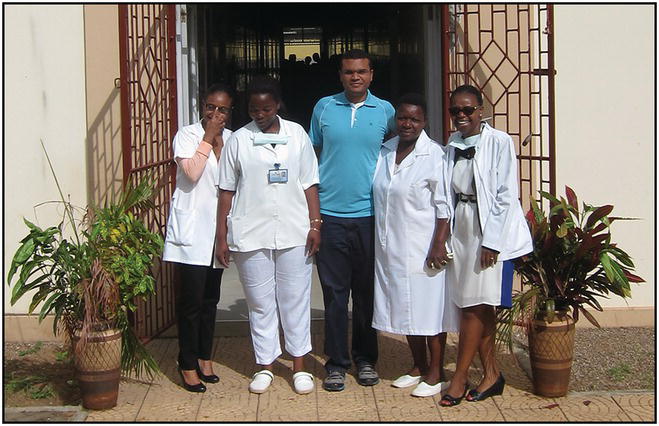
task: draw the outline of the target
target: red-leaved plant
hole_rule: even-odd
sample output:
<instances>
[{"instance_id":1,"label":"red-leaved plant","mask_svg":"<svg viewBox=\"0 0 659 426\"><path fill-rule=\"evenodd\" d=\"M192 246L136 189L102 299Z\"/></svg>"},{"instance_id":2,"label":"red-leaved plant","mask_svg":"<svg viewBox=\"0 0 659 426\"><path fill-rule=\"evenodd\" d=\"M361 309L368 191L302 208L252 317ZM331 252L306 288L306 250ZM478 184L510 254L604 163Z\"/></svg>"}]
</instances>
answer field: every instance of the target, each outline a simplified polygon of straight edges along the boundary
<instances>
[{"instance_id":1,"label":"red-leaved plant","mask_svg":"<svg viewBox=\"0 0 659 426\"><path fill-rule=\"evenodd\" d=\"M598 323L586 307L599 311L603 310L597 298L606 297L611 293L627 299L631 295L630 282L639 283L645 280L633 274L634 264L630 256L611 241L610 224L617 220L634 220L627 218L609 216L613 209L613 205L595 206L583 203L580 210L577 196L571 188L566 186L566 198L559 198L540 190L541 198L547 200L549 205L548 215L534 199L526 216L532 235L534 251L515 260L515 269L522 279L522 290L513 295L513 308L498 312L498 333L500 341L512 345L512 325L520 325L528 329L534 318L552 321L556 313L562 315L570 312L576 322L582 313L591 323L598 327Z\"/></svg>"}]
</instances>

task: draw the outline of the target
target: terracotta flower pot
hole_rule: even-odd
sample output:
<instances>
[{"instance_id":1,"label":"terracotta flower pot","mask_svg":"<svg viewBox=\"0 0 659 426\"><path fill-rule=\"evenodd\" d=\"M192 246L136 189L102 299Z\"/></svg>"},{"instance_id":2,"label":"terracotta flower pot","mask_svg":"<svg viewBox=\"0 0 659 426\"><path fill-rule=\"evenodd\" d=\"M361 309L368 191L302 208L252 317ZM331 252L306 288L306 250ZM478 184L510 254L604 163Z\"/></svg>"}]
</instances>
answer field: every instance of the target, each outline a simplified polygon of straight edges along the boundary
<instances>
[{"instance_id":1,"label":"terracotta flower pot","mask_svg":"<svg viewBox=\"0 0 659 426\"><path fill-rule=\"evenodd\" d=\"M574 321L569 315L557 312L552 323L537 319L533 321L533 326L528 336L530 357L533 379L534 393L545 397L557 397L566 395L569 385L573 357L575 325Z\"/></svg>"},{"instance_id":2,"label":"terracotta flower pot","mask_svg":"<svg viewBox=\"0 0 659 426\"><path fill-rule=\"evenodd\" d=\"M74 355L77 379L80 387L84 407L90 409L108 409L114 407L117 403L119 384L121 373L121 332L116 329L104 330L106 331L91 332L82 353ZM74 338L74 346L79 341L77 334Z\"/></svg>"}]
</instances>

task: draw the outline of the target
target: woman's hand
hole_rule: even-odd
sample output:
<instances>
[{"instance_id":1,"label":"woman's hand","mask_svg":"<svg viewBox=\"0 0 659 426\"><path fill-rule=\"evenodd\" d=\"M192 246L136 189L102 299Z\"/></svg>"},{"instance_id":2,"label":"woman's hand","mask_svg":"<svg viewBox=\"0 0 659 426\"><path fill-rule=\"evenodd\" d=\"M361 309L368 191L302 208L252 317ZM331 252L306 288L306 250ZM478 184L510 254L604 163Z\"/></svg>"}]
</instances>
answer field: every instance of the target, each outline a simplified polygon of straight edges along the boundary
<instances>
[{"instance_id":1,"label":"woman's hand","mask_svg":"<svg viewBox=\"0 0 659 426\"><path fill-rule=\"evenodd\" d=\"M448 254L446 248L446 243L449 233L449 228L448 219L444 218L438 218L435 222L435 230L430 251L426 259L426 265L431 269L441 269L446 266L451 259Z\"/></svg>"},{"instance_id":2,"label":"woman's hand","mask_svg":"<svg viewBox=\"0 0 659 426\"><path fill-rule=\"evenodd\" d=\"M494 266L497 261L498 255L499 253L496 251L485 247L481 247L481 268L484 269Z\"/></svg>"},{"instance_id":3,"label":"woman's hand","mask_svg":"<svg viewBox=\"0 0 659 426\"><path fill-rule=\"evenodd\" d=\"M308 233L306 244L306 256L313 256L319 251L321 239L320 232L318 229L311 228Z\"/></svg>"},{"instance_id":4,"label":"woman's hand","mask_svg":"<svg viewBox=\"0 0 659 426\"><path fill-rule=\"evenodd\" d=\"M215 255L218 260L222 266L229 269L229 248L225 238L216 239L215 251Z\"/></svg>"},{"instance_id":5,"label":"woman's hand","mask_svg":"<svg viewBox=\"0 0 659 426\"><path fill-rule=\"evenodd\" d=\"M443 241L437 244L433 244L426 260L426 265L431 269L441 269L446 266L450 259L447 252L445 243Z\"/></svg>"},{"instance_id":6,"label":"woman's hand","mask_svg":"<svg viewBox=\"0 0 659 426\"><path fill-rule=\"evenodd\" d=\"M214 146L218 145L216 139L221 134L224 129L226 123L225 120L225 116L216 111L210 119L206 119L205 124L205 132L203 140L209 143Z\"/></svg>"}]
</instances>

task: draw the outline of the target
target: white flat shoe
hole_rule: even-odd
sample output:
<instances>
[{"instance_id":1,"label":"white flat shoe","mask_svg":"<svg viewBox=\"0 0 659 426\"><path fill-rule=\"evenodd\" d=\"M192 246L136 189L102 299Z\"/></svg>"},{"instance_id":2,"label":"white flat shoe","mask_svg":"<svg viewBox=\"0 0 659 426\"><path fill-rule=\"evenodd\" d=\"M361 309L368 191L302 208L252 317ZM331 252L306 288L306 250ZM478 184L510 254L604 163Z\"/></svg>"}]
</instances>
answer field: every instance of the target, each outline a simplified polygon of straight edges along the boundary
<instances>
[{"instance_id":1,"label":"white flat shoe","mask_svg":"<svg viewBox=\"0 0 659 426\"><path fill-rule=\"evenodd\" d=\"M250 392L259 394L265 392L268 388L272 382L274 377L272 373L268 370L261 370L253 375L252 380L249 385L249 390Z\"/></svg>"},{"instance_id":2,"label":"white flat shoe","mask_svg":"<svg viewBox=\"0 0 659 426\"><path fill-rule=\"evenodd\" d=\"M406 374L399 377L393 382L392 381L392 386L398 388L404 388L416 385L421 381L421 376L413 376Z\"/></svg>"},{"instance_id":3,"label":"white flat shoe","mask_svg":"<svg viewBox=\"0 0 659 426\"><path fill-rule=\"evenodd\" d=\"M314 387L314 382L313 377L310 373L304 372L298 372L293 375L293 379L295 391L299 394L307 394L313 391Z\"/></svg>"},{"instance_id":4,"label":"white flat shoe","mask_svg":"<svg viewBox=\"0 0 659 426\"><path fill-rule=\"evenodd\" d=\"M417 386L411 393L412 396L423 397L429 397L440 393L444 390L448 389L450 382L440 382L435 385L430 385L422 381Z\"/></svg>"}]
</instances>

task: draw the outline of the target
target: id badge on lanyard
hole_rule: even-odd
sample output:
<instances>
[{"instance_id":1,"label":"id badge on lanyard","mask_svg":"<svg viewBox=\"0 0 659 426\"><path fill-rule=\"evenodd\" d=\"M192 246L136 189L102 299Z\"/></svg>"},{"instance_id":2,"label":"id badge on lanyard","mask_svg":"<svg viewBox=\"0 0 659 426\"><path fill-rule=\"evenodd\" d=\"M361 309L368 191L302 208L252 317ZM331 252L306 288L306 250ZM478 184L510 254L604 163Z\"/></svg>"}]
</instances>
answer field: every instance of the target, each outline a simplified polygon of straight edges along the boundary
<instances>
[{"instance_id":1,"label":"id badge on lanyard","mask_svg":"<svg viewBox=\"0 0 659 426\"><path fill-rule=\"evenodd\" d=\"M268 184L275 183L288 183L288 169L280 169L281 163L274 163L275 168L268 171Z\"/></svg>"}]
</instances>

